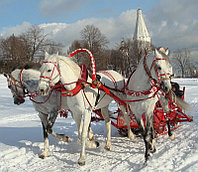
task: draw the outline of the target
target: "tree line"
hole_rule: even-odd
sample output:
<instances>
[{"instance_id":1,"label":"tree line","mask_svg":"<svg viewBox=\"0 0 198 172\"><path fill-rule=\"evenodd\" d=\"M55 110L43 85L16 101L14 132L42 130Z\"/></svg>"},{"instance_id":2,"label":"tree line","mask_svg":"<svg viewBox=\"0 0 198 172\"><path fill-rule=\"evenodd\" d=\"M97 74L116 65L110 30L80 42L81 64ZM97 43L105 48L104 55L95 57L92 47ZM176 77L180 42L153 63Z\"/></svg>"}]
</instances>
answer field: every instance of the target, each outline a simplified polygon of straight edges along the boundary
<instances>
[{"instance_id":1,"label":"tree line","mask_svg":"<svg viewBox=\"0 0 198 172\"><path fill-rule=\"evenodd\" d=\"M0 72L10 72L12 68L19 65L23 65L27 63L31 63L39 66L42 62L46 50L49 54L58 53L62 55L67 55L73 51L79 48L85 48L89 49L92 53L95 59L96 65L96 71L101 70L112 69L117 71L123 75L123 76L128 77L132 71L136 68L139 62L141 57L145 54L145 50L139 49L139 44L141 43L128 38L123 39L114 46L116 47L112 49L108 49L109 41L105 35L101 33L100 29L92 25L88 25L83 29L80 32L81 37L80 40L74 40L69 47L66 54L63 53L63 49L64 45L60 43L54 41L48 38L48 34L45 34L43 30L37 26L33 25L25 32L17 36L13 34L5 38L0 37ZM174 70L176 70L179 76L184 77L188 76L191 77L197 77L197 64L191 62L191 57L189 49L179 49L172 53L171 63L172 62ZM90 68L90 60L88 56L84 53L75 55L74 60L79 64L84 64Z\"/></svg>"},{"instance_id":2,"label":"tree line","mask_svg":"<svg viewBox=\"0 0 198 172\"><path fill-rule=\"evenodd\" d=\"M0 72L9 72L12 68L17 66L22 65L29 63L32 64L39 65L44 56L44 52L46 51L50 53L56 53L57 51L61 52L62 46L61 44L51 40L47 38L48 35L44 33L42 29L41 29L37 26L33 25L25 32L17 36L13 34L12 35L7 37L8 38L0 38Z\"/></svg>"}]
</instances>

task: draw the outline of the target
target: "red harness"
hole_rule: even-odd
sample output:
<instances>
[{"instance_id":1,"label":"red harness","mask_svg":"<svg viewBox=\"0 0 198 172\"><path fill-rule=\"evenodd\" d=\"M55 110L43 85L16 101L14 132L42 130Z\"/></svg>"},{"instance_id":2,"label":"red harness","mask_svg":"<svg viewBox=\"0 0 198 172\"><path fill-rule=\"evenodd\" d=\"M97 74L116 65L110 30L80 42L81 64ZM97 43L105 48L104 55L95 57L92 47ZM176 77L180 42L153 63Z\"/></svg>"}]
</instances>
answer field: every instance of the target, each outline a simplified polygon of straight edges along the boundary
<instances>
[{"instance_id":1,"label":"red harness","mask_svg":"<svg viewBox=\"0 0 198 172\"><path fill-rule=\"evenodd\" d=\"M129 90L128 87L129 79L126 86L123 91L128 95L137 97L142 96L149 96L147 97L134 100L122 100L116 96L110 91L112 89L105 86L104 86L100 83L96 82L95 62L93 56L89 50L85 49L78 49L69 55L69 57L71 57L80 52L84 52L88 54L90 57L92 65L92 73L93 71L92 79L92 83L88 83L84 78L85 73L83 71L81 74L81 78L74 82L61 84L59 83L52 87L50 88L55 89L56 89L61 91L63 96L73 96L79 93L79 91L83 89L84 91L84 85L81 83L86 83L90 85L94 88L96 87L102 90L117 101L117 102L121 104L125 107L127 107L126 101L127 102L134 102L143 101L150 98L154 97L161 88L160 84L162 80L166 80L171 78L161 78L161 76L171 75L169 74L171 73L163 74L159 74L156 63L157 60L165 60L165 58L156 58L152 63L150 68L147 67L146 60L148 56L149 55L145 55L143 62L144 68L147 74L151 81L151 89L144 91L139 91ZM60 77L62 75L61 74L60 70L57 65L56 62L47 61L43 63L50 63L54 64L54 67L52 73L50 77L41 76L41 78L48 79L50 80L50 85L51 83L52 77L54 73L54 70L57 69L59 73ZM102 71L113 81L115 88L116 91L117 89L117 84L115 78L114 78L106 72ZM75 84L76 82L76 87L71 90L66 90L64 86L66 85ZM151 72L153 66L155 70L158 78L158 80L152 77ZM130 75L129 80L131 77ZM152 95L150 96L147 95Z\"/></svg>"},{"instance_id":2,"label":"red harness","mask_svg":"<svg viewBox=\"0 0 198 172\"><path fill-rule=\"evenodd\" d=\"M81 66L81 77L77 80L79 81L69 83L61 84L60 82L58 83L53 87L51 88L59 91L61 91L61 95L63 96L67 96L71 97L74 96L80 92L80 90L84 88L84 85L81 83L84 83L82 82L87 83L88 74L85 65L81 65L80 68ZM76 86L71 90L66 90L64 86L67 85L73 84L76 83Z\"/></svg>"},{"instance_id":3,"label":"red harness","mask_svg":"<svg viewBox=\"0 0 198 172\"><path fill-rule=\"evenodd\" d=\"M141 101L154 97L161 88L160 84L161 82L161 80L165 80L169 79L170 81L170 78L166 78L162 79L161 76L172 75L169 73L165 74L159 74L156 63L156 61L161 60L165 60L165 58L156 58L152 63L150 69L148 67L146 63L146 60L148 56L148 54L147 53L144 57L143 62L144 68L147 74L151 81L151 89L143 91L138 91L130 90L129 91L128 86L130 79L135 71L135 70L133 71L128 80L127 83L125 90L125 93L128 95L137 97L142 96L147 96L151 94L152 94L151 96L146 98L134 100L124 100L127 102L134 102ZM153 66L155 70L158 78L158 82L156 79L152 77L151 72Z\"/></svg>"}]
</instances>

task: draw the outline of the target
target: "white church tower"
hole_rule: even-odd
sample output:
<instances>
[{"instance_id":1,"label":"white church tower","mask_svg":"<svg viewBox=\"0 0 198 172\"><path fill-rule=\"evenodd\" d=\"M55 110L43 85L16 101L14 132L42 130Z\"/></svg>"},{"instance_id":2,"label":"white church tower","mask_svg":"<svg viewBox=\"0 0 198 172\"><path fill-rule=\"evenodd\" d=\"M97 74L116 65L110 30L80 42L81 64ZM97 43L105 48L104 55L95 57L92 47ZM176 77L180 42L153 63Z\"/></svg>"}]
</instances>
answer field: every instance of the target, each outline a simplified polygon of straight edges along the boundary
<instances>
[{"instance_id":1,"label":"white church tower","mask_svg":"<svg viewBox=\"0 0 198 172\"><path fill-rule=\"evenodd\" d=\"M138 47L141 50L139 51L144 51L150 49L151 43L151 38L148 31L143 18L142 14L142 10L140 9L138 9L137 12L137 17L135 30L133 38L134 41L137 41Z\"/></svg>"}]
</instances>

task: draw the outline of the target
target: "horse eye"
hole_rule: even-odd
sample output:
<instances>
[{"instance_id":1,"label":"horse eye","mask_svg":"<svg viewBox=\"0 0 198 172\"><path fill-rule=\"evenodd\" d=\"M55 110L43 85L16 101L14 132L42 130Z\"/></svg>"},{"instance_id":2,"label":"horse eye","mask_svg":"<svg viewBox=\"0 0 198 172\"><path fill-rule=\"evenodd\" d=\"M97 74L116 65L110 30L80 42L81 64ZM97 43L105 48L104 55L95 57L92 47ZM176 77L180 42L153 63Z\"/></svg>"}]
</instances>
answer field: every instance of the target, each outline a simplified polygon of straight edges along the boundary
<instances>
[{"instance_id":1,"label":"horse eye","mask_svg":"<svg viewBox=\"0 0 198 172\"><path fill-rule=\"evenodd\" d=\"M9 84L8 88L11 89L11 86Z\"/></svg>"},{"instance_id":2,"label":"horse eye","mask_svg":"<svg viewBox=\"0 0 198 172\"><path fill-rule=\"evenodd\" d=\"M51 69L50 69L48 70L47 71L47 72L51 72Z\"/></svg>"},{"instance_id":3,"label":"horse eye","mask_svg":"<svg viewBox=\"0 0 198 172\"><path fill-rule=\"evenodd\" d=\"M158 66L158 69L161 70L161 68L162 67Z\"/></svg>"}]
</instances>

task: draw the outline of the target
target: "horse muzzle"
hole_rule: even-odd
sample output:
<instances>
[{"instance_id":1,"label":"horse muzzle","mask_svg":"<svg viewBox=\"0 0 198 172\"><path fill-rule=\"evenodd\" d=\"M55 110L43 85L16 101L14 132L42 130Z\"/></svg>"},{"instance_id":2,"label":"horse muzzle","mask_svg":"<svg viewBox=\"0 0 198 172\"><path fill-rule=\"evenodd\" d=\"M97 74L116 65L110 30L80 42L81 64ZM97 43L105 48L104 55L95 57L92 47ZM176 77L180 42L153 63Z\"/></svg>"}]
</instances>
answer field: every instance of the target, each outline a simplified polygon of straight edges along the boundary
<instances>
[{"instance_id":1,"label":"horse muzzle","mask_svg":"<svg viewBox=\"0 0 198 172\"><path fill-rule=\"evenodd\" d=\"M165 81L162 81L160 85L161 86L161 90L165 93L168 93L170 91L171 87L171 85L165 83Z\"/></svg>"},{"instance_id":2,"label":"horse muzzle","mask_svg":"<svg viewBox=\"0 0 198 172\"><path fill-rule=\"evenodd\" d=\"M26 101L24 100L26 99L22 98L15 97L14 100L14 104L19 105L24 103Z\"/></svg>"},{"instance_id":3,"label":"horse muzzle","mask_svg":"<svg viewBox=\"0 0 198 172\"><path fill-rule=\"evenodd\" d=\"M48 95L49 91L49 87L48 87L45 85L39 85L38 90L39 95L44 96Z\"/></svg>"}]
</instances>

